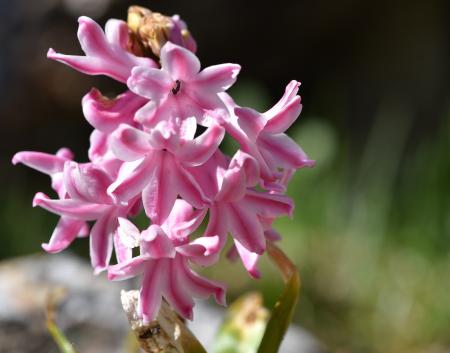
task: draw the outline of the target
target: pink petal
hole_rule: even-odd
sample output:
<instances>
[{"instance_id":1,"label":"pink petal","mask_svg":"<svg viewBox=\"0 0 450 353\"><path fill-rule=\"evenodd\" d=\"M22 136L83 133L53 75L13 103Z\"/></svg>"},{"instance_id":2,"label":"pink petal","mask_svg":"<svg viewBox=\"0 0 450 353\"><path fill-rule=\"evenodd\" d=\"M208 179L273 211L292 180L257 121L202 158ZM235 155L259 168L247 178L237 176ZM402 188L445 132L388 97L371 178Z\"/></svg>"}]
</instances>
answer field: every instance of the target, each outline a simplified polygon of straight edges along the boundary
<instances>
[{"instance_id":1,"label":"pink petal","mask_svg":"<svg viewBox=\"0 0 450 353\"><path fill-rule=\"evenodd\" d=\"M116 203L127 204L132 198L140 193L145 188L152 178L155 166L154 165L152 156L148 156L143 159L131 162L125 162L120 169L118 179L110 185L107 190L108 194L115 199Z\"/></svg>"},{"instance_id":2,"label":"pink petal","mask_svg":"<svg viewBox=\"0 0 450 353\"><path fill-rule=\"evenodd\" d=\"M113 237L114 246L114 250L116 255L116 258L118 263L122 263L128 261L132 259L132 248L127 246L129 244L127 244L123 242L123 238L120 236L118 232L116 232Z\"/></svg>"},{"instance_id":3,"label":"pink petal","mask_svg":"<svg viewBox=\"0 0 450 353\"><path fill-rule=\"evenodd\" d=\"M118 220L119 224L118 231L118 236L120 237L121 241L126 247L131 248L138 246L139 240L141 234L138 228L131 222L127 219L119 216Z\"/></svg>"},{"instance_id":4,"label":"pink petal","mask_svg":"<svg viewBox=\"0 0 450 353\"><path fill-rule=\"evenodd\" d=\"M95 220L102 216L111 206L92 203L87 203L82 201L70 199L54 200L51 199L43 193L37 193L33 200L33 207L39 206L53 213L63 216L71 217L75 219L88 221L91 220Z\"/></svg>"},{"instance_id":5,"label":"pink petal","mask_svg":"<svg viewBox=\"0 0 450 353\"><path fill-rule=\"evenodd\" d=\"M184 96L190 100L186 99L184 105L193 106L188 112L192 112L192 115L196 117L201 125L208 126L212 123L204 123L209 121L208 114L202 113L204 114L199 114L200 110L215 111L222 111L221 115L226 115L227 111L226 107L224 103L215 92L199 90L194 87L193 86L191 90L190 87L183 92ZM220 121L216 121L216 123L220 123Z\"/></svg>"},{"instance_id":6,"label":"pink petal","mask_svg":"<svg viewBox=\"0 0 450 353\"><path fill-rule=\"evenodd\" d=\"M296 120L300 113L302 109L301 100L299 96L297 96L281 109L271 118L268 120L264 130L265 132L276 133L281 133L287 130Z\"/></svg>"},{"instance_id":7,"label":"pink petal","mask_svg":"<svg viewBox=\"0 0 450 353\"><path fill-rule=\"evenodd\" d=\"M146 264L140 294L140 305L144 323L147 323L156 319L160 307L162 296L162 291L167 281L168 265L167 260L163 259L164 260L154 260L150 261Z\"/></svg>"},{"instance_id":8,"label":"pink petal","mask_svg":"<svg viewBox=\"0 0 450 353\"><path fill-rule=\"evenodd\" d=\"M173 80L179 80L188 81L194 77L200 70L200 63L197 57L193 53L186 49L170 42L168 42L162 47L160 56L161 60L161 65L164 70L170 73Z\"/></svg>"},{"instance_id":9,"label":"pink petal","mask_svg":"<svg viewBox=\"0 0 450 353\"><path fill-rule=\"evenodd\" d=\"M169 95L160 101L150 101L137 111L134 118L135 121L145 126L145 127L152 128L158 123L165 120L168 116L172 116L175 109L173 100Z\"/></svg>"},{"instance_id":10,"label":"pink petal","mask_svg":"<svg viewBox=\"0 0 450 353\"><path fill-rule=\"evenodd\" d=\"M223 139L225 132L224 128L218 125L212 125L202 134L198 137L192 140L187 140L182 143L176 152L176 156L179 161L183 162L183 164L191 166L197 166L204 163L215 153Z\"/></svg>"},{"instance_id":11,"label":"pink petal","mask_svg":"<svg viewBox=\"0 0 450 353\"><path fill-rule=\"evenodd\" d=\"M196 230L203 220L206 214L207 210L194 210L192 206L186 201L181 199L177 199L173 207L169 216L166 220L162 227L171 239L175 239L182 240L188 237L192 233Z\"/></svg>"},{"instance_id":12,"label":"pink petal","mask_svg":"<svg viewBox=\"0 0 450 353\"><path fill-rule=\"evenodd\" d=\"M146 103L145 99L129 91L117 96L116 98L110 99L102 95L100 91L94 88L90 92L83 97L82 101L83 113L87 121L95 128L103 132L108 133L113 131L122 123L132 124L136 112Z\"/></svg>"},{"instance_id":13,"label":"pink petal","mask_svg":"<svg viewBox=\"0 0 450 353\"><path fill-rule=\"evenodd\" d=\"M226 90L234 84L241 68L240 65L234 64L221 64L208 67L203 70L196 76L192 82L200 89L212 92L221 92Z\"/></svg>"},{"instance_id":14,"label":"pink petal","mask_svg":"<svg viewBox=\"0 0 450 353\"><path fill-rule=\"evenodd\" d=\"M111 149L118 158L124 161L132 161L137 160L143 157L152 150L152 146L149 140L151 136L143 131L130 126L126 124L122 124L113 132L111 140Z\"/></svg>"},{"instance_id":15,"label":"pink petal","mask_svg":"<svg viewBox=\"0 0 450 353\"><path fill-rule=\"evenodd\" d=\"M108 42L117 46L127 51L128 42L129 38L129 29L127 23L121 20L113 19L109 19L105 25L105 34Z\"/></svg>"},{"instance_id":16,"label":"pink petal","mask_svg":"<svg viewBox=\"0 0 450 353\"><path fill-rule=\"evenodd\" d=\"M182 254L188 257L194 263L201 266L210 266L215 263L216 263L219 258L220 252L225 244L226 237L221 237L218 235L213 236L205 236L197 238L188 245L192 247L196 246L195 251L199 252L198 254L193 252L188 252ZM200 254L200 248L204 250ZM178 246L177 252L179 248Z\"/></svg>"},{"instance_id":17,"label":"pink petal","mask_svg":"<svg viewBox=\"0 0 450 353\"><path fill-rule=\"evenodd\" d=\"M183 222L180 222L171 228L172 232L171 233L178 239L182 239L187 238L189 234L191 234L199 227L203 220L206 214L207 210L206 208L202 210L196 210L191 218Z\"/></svg>"},{"instance_id":18,"label":"pink petal","mask_svg":"<svg viewBox=\"0 0 450 353\"><path fill-rule=\"evenodd\" d=\"M149 228L142 233L141 251L143 255L147 255L153 259L166 258L174 258L176 254L175 248L172 244L172 242L161 228L157 224L152 224Z\"/></svg>"},{"instance_id":19,"label":"pink petal","mask_svg":"<svg viewBox=\"0 0 450 353\"><path fill-rule=\"evenodd\" d=\"M118 280L126 280L137 276L143 273L148 263L153 263L153 261L147 257L143 256L138 256L127 261L122 262L116 265L112 265L108 267L108 279L113 281Z\"/></svg>"},{"instance_id":20,"label":"pink petal","mask_svg":"<svg viewBox=\"0 0 450 353\"><path fill-rule=\"evenodd\" d=\"M237 117L237 123L240 129L244 132L246 137L252 142L254 142L259 134L264 128L266 121L261 114L254 110L250 108L244 108L238 107L234 109L234 112ZM246 145L249 143L247 142L244 144Z\"/></svg>"},{"instance_id":21,"label":"pink petal","mask_svg":"<svg viewBox=\"0 0 450 353\"><path fill-rule=\"evenodd\" d=\"M193 296L203 299L207 299L210 295L214 296L217 303L224 306L226 305L226 296L225 285L219 282L213 281L200 276L189 268L186 260L185 259L180 267L183 271L183 277L182 275L184 289L188 292Z\"/></svg>"},{"instance_id":22,"label":"pink petal","mask_svg":"<svg viewBox=\"0 0 450 353\"><path fill-rule=\"evenodd\" d=\"M204 190L192 175L189 170L177 163L177 168L173 172L176 177L177 187L177 191L180 196L194 207L200 209L205 207L211 203L211 199L206 195Z\"/></svg>"},{"instance_id":23,"label":"pink petal","mask_svg":"<svg viewBox=\"0 0 450 353\"><path fill-rule=\"evenodd\" d=\"M131 75L127 81L127 84L130 90L143 97L157 101L168 95L174 84L174 82L166 72L162 70L141 66L133 67Z\"/></svg>"},{"instance_id":24,"label":"pink petal","mask_svg":"<svg viewBox=\"0 0 450 353\"><path fill-rule=\"evenodd\" d=\"M147 215L152 221L155 224L161 225L166 219L169 216L178 194L178 180L176 171L177 169L172 156L167 152L163 151L161 152L155 153L155 157L152 162L154 165L154 169L149 182L143 191L143 195L142 196L144 208Z\"/></svg>"},{"instance_id":25,"label":"pink petal","mask_svg":"<svg viewBox=\"0 0 450 353\"><path fill-rule=\"evenodd\" d=\"M109 135L98 130L94 130L90 136L90 146L88 152L89 159L92 161L96 161L103 158L107 154L109 150L109 143L108 139Z\"/></svg>"},{"instance_id":26,"label":"pink petal","mask_svg":"<svg viewBox=\"0 0 450 353\"><path fill-rule=\"evenodd\" d=\"M260 272L257 267L259 256L257 253L251 252L245 247L237 240L235 240L235 244L237 251L239 254L244 265L244 266L251 276L255 278L260 278Z\"/></svg>"},{"instance_id":27,"label":"pink petal","mask_svg":"<svg viewBox=\"0 0 450 353\"><path fill-rule=\"evenodd\" d=\"M209 214L208 225L206 229L204 234L205 238L210 237L218 236L221 241L221 243L225 243L227 233L229 228L229 220L228 216L227 209L224 204L213 203L209 210ZM213 253L220 248L212 248ZM219 243L218 245L224 245Z\"/></svg>"},{"instance_id":28,"label":"pink petal","mask_svg":"<svg viewBox=\"0 0 450 353\"><path fill-rule=\"evenodd\" d=\"M237 240L250 251L261 255L264 252L266 244L263 230L258 218L252 209L238 203L231 204L228 204L226 208L232 235Z\"/></svg>"},{"instance_id":29,"label":"pink petal","mask_svg":"<svg viewBox=\"0 0 450 353\"><path fill-rule=\"evenodd\" d=\"M182 316L187 319L192 320L193 318L193 310L194 303L191 294L187 292L182 280L183 276L183 272L181 258L179 255L175 260L170 262L170 269L168 275L167 281L167 285L164 291L164 297L173 308Z\"/></svg>"},{"instance_id":30,"label":"pink petal","mask_svg":"<svg viewBox=\"0 0 450 353\"><path fill-rule=\"evenodd\" d=\"M231 161L222 181L220 191L216 197L216 201L223 201L228 202L240 200L245 194L247 187L255 186L259 181L259 167L257 161L251 156L239 150L238 150Z\"/></svg>"},{"instance_id":31,"label":"pink petal","mask_svg":"<svg viewBox=\"0 0 450 353\"><path fill-rule=\"evenodd\" d=\"M297 99L297 94L299 89L300 83L300 82L293 80L286 86L285 92L280 100L270 109L263 114L270 120L271 119L276 115L287 105L292 101Z\"/></svg>"},{"instance_id":32,"label":"pink petal","mask_svg":"<svg viewBox=\"0 0 450 353\"><path fill-rule=\"evenodd\" d=\"M303 167L311 167L314 165L314 161L310 160L300 147L289 137L285 134L268 134L264 133L259 136L257 144L264 158L271 167L273 169L280 167L291 169L297 169Z\"/></svg>"},{"instance_id":33,"label":"pink petal","mask_svg":"<svg viewBox=\"0 0 450 353\"><path fill-rule=\"evenodd\" d=\"M66 189L71 198L94 203L107 204L111 204L111 198L106 194L106 190L113 180L101 169L90 163L81 165L73 161L69 161L65 163L64 172L64 181Z\"/></svg>"},{"instance_id":34,"label":"pink petal","mask_svg":"<svg viewBox=\"0 0 450 353\"><path fill-rule=\"evenodd\" d=\"M108 42L103 31L100 26L88 17L80 17L79 22L78 37L82 48L86 56L65 55L57 53L52 49L49 49L47 57L64 63L81 72L92 75L105 75L125 83L131 73L131 69L135 66L144 65L151 67L156 67L156 65L151 59L138 57L128 52L118 44Z\"/></svg>"},{"instance_id":35,"label":"pink petal","mask_svg":"<svg viewBox=\"0 0 450 353\"><path fill-rule=\"evenodd\" d=\"M98 274L106 269L110 260L113 248L113 239L117 226L117 219L115 213L107 213L100 218L99 218L92 228L90 235L90 253L91 263L95 274Z\"/></svg>"},{"instance_id":36,"label":"pink petal","mask_svg":"<svg viewBox=\"0 0 450 353\"><path fill-rule=\"evenodd\" d=\"M21 163L25 165L41 172L45 174L50 175L63 171L64 164L69 158L60 157L56 155L38 152L26 151L22 151L24 152L19 152L14 155L12 162L15 165Z\"/></svg>"},{"instance_id":37,"label":"pink petal","mask_svg":"<svg viewBox=\"0 0 450 353\"><path fill-rule=\"evenodd\" d=\"M200 244L186 244L178 246L177 245L176 252L185 257L198 257L202 256L205 252L205 247Z\"/></svg>"},{"instance_id":38,"label":"pink petal","mask_svg":"<svg viewBox=\"0 0 450 353\"><path fill-rule=\"evenodd\" d=\"M292 199L284 195L271 194L250 190L248 190L244 202L246 207L251 209L255 212L264 217L269 217L271 218L288 215L292 216L294 208L294 204Z\"/></svg>"},{"instance_id":39,"label":"pink petal","mask_svg":"<svg viewBox=\"0 0 450 353\"><path fill-rule=\"evenodd\" d=\"M85 225L85 222L70 218L66 217L61 217L57 225L54 230L49 242L47 243L43 243L42 246L44 250L50 253L57 253L67 248L75 239L82 231Z\"/></svg>"}]
</instances>

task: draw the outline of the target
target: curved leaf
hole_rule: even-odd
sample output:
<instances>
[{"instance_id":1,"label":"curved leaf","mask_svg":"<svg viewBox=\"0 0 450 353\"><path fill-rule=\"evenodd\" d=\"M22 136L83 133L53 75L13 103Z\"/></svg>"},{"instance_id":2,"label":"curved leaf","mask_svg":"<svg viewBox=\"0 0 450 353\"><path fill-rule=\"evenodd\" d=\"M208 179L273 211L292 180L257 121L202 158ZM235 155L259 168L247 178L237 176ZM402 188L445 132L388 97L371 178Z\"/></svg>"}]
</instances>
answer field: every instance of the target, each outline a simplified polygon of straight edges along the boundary
<instances>
[{"instance_id":1,"label":"curved leaf","mask_svg":"<svg viewBox=\"0 0 450 353\"><path fill-rule=\"evenodd\" d=\"M286 285L272 312L258 350L257 353L273 353L277 352L294 314L294 310L298 300L300 288L300 277L296 267L278 247L271 242L268 242L268 253L273 262L276 264L282 275Z\"/></svg>"}]
</instances>

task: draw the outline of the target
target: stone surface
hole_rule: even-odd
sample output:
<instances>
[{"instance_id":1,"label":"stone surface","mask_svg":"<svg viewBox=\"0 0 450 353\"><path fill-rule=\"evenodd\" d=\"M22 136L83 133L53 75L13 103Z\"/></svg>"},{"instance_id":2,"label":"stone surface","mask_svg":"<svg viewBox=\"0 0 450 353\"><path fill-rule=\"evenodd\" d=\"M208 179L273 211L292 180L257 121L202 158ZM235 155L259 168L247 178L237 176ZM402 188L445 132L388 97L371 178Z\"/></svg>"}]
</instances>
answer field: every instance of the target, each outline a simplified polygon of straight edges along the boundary
<instances>
[{"instance_id":1,"label":"stone surface","mask_svg":"<svg viewBox=\"0 0 450 353\"><path fill-rule=\"evenodd\" d=\"M47 332L45 324L45 308L50 294L64 291L65 295L59 301L57 307L57 322L79 353L126 353L126 340L129 330L128 321L120 303L120 289L129 290L136 286L129 282L109 282L104 274L94 277L89 264L80 258L65 253L54 255L41 255L18 258L0 263L0 353L58 353L57 347ZM189 325L191 329L206 347L211 347L214 340L214 335L222 320L224 311L215 305L211 305L206 302L198 302L195 314L196 321ZM310 353L323 352L321 345L307 332L297 327L293 326L289 331L283 343L281 353Z\"/></svg>"}]
</instances>

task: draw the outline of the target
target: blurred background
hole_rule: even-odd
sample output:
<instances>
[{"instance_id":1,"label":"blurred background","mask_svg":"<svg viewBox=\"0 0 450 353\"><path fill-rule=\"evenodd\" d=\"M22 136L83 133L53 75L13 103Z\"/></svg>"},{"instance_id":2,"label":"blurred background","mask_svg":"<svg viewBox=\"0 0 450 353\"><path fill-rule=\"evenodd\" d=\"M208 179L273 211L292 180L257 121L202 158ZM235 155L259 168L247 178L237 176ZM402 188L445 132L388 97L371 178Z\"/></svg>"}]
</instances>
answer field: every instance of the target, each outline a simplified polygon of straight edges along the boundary
<instances>
[{"instance_id":1,"label":"blurred background","mask_svg":"<svg viewBox=\"0 0 450 353\"><path fill-rule=\"evenodd\" d=\"M298 121L288 132L318 164L314 169L300 170L295 176L288 192L296 201L295 218L281 220L276 226L284 238L280 245L298 265L302 278L302 293L295 320L326 344L332 352L450 352L450 70L450 2L443 0L413 1L402 0L358 1L353 0L279 1L265 5L259 1L217 0L203 1L160 0L134 2L122 0L17 0L0 2L0 160L2 195L0 206L1 241L0 259L41 252L40 243L47 240L57 220L56 216L30 206L36 191L51 192L48 177L21 166L11 167L10 158L19 150L35 150L53 153L62 145L75 150L77 161L86 161L90 127L82 116L80 98L94 86L109 94L120 93L124 88L107 78L87 76L45 58L49 46L62 53L81 53L76 36L78 15L89 15L102 25L111 17L125 19L128 5L137 4L165 14L180 14L197 40L202 66L226 62L241 63L242 71L231 93L239 104L265 110L277 101L291 79L300 80L304 109ZM264 291L267 306L273 305L283 286L271 264L262 261L263 279L251 281L239 264L223 263L207 272L230 283L229 300L246 291L257 288ZM79 239L72 251L87 257L88 241ZM227 276L233 268L233 281Z\"/></svg>"}]
</instances>

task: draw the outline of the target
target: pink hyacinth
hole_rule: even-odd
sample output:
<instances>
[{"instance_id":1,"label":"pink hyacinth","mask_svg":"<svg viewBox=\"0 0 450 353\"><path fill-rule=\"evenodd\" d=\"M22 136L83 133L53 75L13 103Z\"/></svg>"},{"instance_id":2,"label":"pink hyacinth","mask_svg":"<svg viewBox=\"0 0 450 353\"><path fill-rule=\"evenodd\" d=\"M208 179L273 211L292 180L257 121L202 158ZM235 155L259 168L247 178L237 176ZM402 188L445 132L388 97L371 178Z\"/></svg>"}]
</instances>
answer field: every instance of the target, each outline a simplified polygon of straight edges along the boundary
<instances>
[{"instance_id":1,"label":"pink hyacinth","mask_svg":"<svg viewBox=\"0 0 450 353\"><path fill-rule=\"evenodd\" d=\"M123 92L111 100L94 88L82 98L82 111L87 121L94 129L90 137L89 162L76 163L67 149L62 149L54 155L37 152L18 152L13 159L14 164L21 163L49 175L58 197L54 199L37 192L33 204L61 216L48 244L42 244L46 252L64 251L78 236L89 236L91 261L95 274L107 269L109 279L117 280L141 276L140 309L144 321L155 320L163 297L182 317L192 319L193 299L214 296L218 303L225 304L225 285L203 277L192 271L191 265L212 266L225 248L229 234L234 242L228 256L239 257L251 276L259 278L258 259L265 252L267 243L281 239L272 224L280 216L292 216L294 205L292 200L284 194L291 175L299 168L312 166L313 162L285 132L297 118L301 110L298 81L289 83L282 98L274 107L263 113L244 107L239 107L226 92L236 81L241 66L234 64L220 64L201 69L194 39L187 32L185 23L178 17L172 17L166 43L162 42L159 58L138 56L133 50L127 23L119 20L108 20L104 30L91 19L82 16L79 21L78 37L85 56L61 55L49 50L48 57L64 63L81 72L92 75L106 75L125 84ZM231 157L226 155L219 149L226 133L235 139L241 148ZM141 233L131 219L143 211L151 224ZM207 226L203 234L198 234L198 228L204 219ZM140 248L140 255L132 256L135 247ZM117 261L111 265L113 251Z\"/></svg>"}]
</instances>

